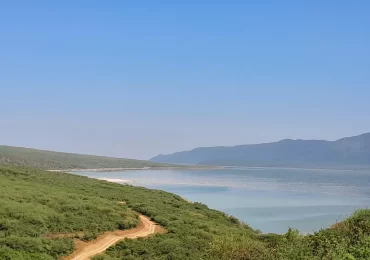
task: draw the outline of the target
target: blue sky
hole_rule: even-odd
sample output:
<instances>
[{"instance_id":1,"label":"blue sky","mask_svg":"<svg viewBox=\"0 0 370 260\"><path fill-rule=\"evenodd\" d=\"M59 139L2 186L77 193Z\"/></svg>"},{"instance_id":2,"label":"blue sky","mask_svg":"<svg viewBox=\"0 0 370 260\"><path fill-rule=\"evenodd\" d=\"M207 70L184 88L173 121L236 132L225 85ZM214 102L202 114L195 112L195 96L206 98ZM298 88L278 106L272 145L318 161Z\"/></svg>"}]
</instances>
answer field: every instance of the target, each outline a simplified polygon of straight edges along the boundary
<instances>
[{"instance_id":1,"label":"blue sky","mask_svg":"<svg viewBox=\"0 0 370 260\"><path fill-rule=\"evenodd\" d=\"M159 153L167 153L204 146L245 144L274 141L286 138L319 139L333 140L370 131L370 1L120 1L14 1L0 3L0 144L114 156L147 159Z\"/></svg>"}]
</instances>

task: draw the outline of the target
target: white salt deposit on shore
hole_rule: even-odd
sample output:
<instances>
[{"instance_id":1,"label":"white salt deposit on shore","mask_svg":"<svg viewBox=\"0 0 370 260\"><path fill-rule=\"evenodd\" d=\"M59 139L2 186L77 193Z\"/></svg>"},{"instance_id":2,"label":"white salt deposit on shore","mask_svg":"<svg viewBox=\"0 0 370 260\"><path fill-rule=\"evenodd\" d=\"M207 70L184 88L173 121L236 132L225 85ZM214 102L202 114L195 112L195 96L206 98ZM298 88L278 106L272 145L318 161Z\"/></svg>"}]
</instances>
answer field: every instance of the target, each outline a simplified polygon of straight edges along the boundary
<instances>
[{"instance_id":1,"label":"white salt deposit on shore","mask_svg":"<svg viewBox=\"0 0 370 260\"><path fill-rule=\"evenodd\" d=\"M122 179L106 178L96 178L100 180L105 180L105 181L118 183L125 184L133 184L133 181L132 180Z\"/></svg>"}]
</instances>

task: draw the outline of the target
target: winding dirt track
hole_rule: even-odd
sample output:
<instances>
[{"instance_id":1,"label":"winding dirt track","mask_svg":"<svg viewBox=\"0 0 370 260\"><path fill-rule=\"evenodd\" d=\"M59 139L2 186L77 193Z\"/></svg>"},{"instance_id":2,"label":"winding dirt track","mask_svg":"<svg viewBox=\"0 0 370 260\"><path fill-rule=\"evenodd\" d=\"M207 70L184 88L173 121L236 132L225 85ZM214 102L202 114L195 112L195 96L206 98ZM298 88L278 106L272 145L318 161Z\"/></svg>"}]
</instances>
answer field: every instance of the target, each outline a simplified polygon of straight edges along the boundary
<instances>
[{"instance_id":1,"label":"winding dirt track","mask_svg":"<svg viewBox=\"0 0 370 260\"><path fill-rule=\"evenodd\" d=\"M163 232L160 227L146 216L140 215L140 219L141 223L138 227L128 230L109 232L104 233L104 234L93 241L88 242L76 241L76 251L70 256L63 259L68 260L87 260L91 257L103 252L108 248L120 241L126 238L133 239L141 237L146 237L150 235L155 233L159 233Z\"/></svg>"}]
</instances>

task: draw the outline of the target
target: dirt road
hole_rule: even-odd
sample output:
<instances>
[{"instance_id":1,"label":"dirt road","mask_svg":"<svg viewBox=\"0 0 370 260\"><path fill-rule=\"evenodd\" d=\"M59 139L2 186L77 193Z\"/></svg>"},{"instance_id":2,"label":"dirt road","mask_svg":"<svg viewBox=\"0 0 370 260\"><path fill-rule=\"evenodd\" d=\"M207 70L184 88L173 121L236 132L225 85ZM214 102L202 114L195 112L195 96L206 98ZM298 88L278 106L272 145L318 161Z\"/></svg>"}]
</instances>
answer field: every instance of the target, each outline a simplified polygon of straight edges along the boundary
<instances>
[{"instance_id":1,"label":"dirt road","mask_svg":"<svg viewBox=\"0 0 370 260\"><path fill-rule=\"evenodd\" d=\"M91 257L98 254L104 252L108 248L117 243L117 242L126 238L133 239L141 237L146 237L150 235L158 232L159 233L163 231L160 226L153 222L146 216L140 215L140 219L141 223L138 227L128 230L110 232L106 232L95 240L88 242L76 241L76 248L75 252L70 256L63 259L68 260L87 260Z\"/></svg>"}]
</instances>

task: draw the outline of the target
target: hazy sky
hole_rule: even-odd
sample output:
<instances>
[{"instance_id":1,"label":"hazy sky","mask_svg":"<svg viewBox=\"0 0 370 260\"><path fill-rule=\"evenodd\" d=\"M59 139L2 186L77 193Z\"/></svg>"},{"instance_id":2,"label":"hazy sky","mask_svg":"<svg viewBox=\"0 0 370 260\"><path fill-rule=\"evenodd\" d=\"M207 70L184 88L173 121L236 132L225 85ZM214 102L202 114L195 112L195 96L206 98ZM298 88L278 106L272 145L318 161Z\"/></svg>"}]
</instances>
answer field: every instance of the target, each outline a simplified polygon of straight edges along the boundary
<instances>
[{"instance_id":1,"label":"hazy sky","mask_svg":"<svg viewBox=\"0 0 370 260\"><path fill-rule=\"evenodd\" d=\"M161 153L169 153L201 146L230 145L266 142L287 138L318 139L334 139L370 131L370 1L214 1L48 1L14 1L0 2L0 144L104 155L146 159Z\"/></svg>"}]
</instances>

